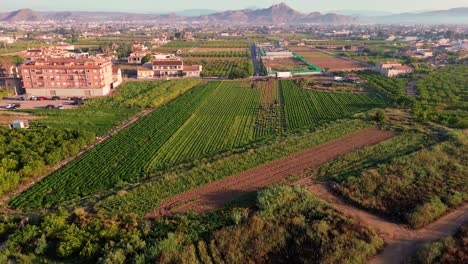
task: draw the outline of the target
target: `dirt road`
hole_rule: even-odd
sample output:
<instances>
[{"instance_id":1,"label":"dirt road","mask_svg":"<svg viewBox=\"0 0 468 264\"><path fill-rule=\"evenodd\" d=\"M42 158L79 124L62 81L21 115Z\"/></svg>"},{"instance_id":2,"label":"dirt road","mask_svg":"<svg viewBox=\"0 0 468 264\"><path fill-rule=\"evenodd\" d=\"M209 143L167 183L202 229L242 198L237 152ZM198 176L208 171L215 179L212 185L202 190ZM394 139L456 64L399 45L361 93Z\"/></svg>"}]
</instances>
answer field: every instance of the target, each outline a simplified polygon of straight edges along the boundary
<instances>
[{"instance_id":1,"label":"dirt road","mask_svg":"<svg viewBox=\"0 0 468 264\"><path fill-rule=\"evenodd\" d=\"M149 217L174 214L179 212L192 211L201 213L209 211L222 206L227 202L235 199L269 185L282 180L292 175L296 175L307 169L319 166L342 155L367 145L372 145L393 137L394 133L380 130L375 127L356 132L338 139L307 150L260 166L246 171L206 185L170 198L162 202L154 212L147 215Z\"/></svg>"},{"instance_id":2,"label":"dirt road","mask_svg":"<svg viewBox=\"0 0 468 264\"><path fill-rule=\"evenodd\" d=\"M404 225L393 222L390 220L380 217L351 205L330 191L325 184L316 184L310 185L307 179L296 183L303 186L307 186L308 189L322 199L336 206L340 211L365 225L373 227L384 239L387 245L382 253L372 259L369 263L376 264L387 264L403 263L408 257L412 256L423 243L431 242L453 234L459 227L468 221L468 204L467 204L448 214L433 223L422 229L417 230L409 229Z\"/></svg>"}]
</instances>

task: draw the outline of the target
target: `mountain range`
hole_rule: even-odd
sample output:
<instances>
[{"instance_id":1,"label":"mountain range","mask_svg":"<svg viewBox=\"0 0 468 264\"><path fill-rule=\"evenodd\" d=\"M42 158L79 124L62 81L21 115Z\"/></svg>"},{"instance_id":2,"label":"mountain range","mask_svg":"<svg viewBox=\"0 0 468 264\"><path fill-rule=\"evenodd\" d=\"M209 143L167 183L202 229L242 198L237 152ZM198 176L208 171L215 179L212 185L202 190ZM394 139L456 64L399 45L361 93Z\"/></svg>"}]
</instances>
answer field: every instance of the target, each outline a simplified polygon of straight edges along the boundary
<instances>
[{"instance_id":1,"label":"mountain range","mask_svg":"<svg viewBox=\"0 0 468 264\"><path fill-rule=\"evenodd\" d=\"M268 25L291 24L341 24L364 23L386 23L390 24L409 23L447 23L468 24L468 8L457 8L446 10L413 13L391 14L379 12L345 11L323 14L318 12L306 13L302 13L295 10L283 3L267 8L232 10L222 12L206 9L196 9L167 14L146 14L115 12L79 12L75 11L59 12L36 12L30 9L23 9L7 13L0 13L0 21L7 22L16 22L25 21L29 22L38 21L56 21L60 22L67 21L87 22L92 21L100 22L105 21L147 21L163 23L192 23L215 24L242 25Z\"/></svg>"}]
</instances>

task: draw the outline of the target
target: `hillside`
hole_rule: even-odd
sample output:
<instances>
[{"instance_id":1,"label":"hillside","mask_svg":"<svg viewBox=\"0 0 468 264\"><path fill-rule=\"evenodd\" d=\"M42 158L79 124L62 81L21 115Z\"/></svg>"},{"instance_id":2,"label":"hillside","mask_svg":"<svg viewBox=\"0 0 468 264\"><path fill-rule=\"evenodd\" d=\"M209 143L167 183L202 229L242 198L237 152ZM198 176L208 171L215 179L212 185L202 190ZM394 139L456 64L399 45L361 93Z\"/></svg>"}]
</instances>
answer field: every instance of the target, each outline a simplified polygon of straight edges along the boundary
<instances>
[{"instance_id":1,"label":"hillside","mask_svg":"<svg viewBox=\"0 0 468 264\"><path fill-rule=\"evenodd\" d=\"M27 21L38 21L41 19L39 15L37 13L30 9L21 9L19 10L7 13L0 14L0 21L10 22Z\"/></svg>"}]
</instances>

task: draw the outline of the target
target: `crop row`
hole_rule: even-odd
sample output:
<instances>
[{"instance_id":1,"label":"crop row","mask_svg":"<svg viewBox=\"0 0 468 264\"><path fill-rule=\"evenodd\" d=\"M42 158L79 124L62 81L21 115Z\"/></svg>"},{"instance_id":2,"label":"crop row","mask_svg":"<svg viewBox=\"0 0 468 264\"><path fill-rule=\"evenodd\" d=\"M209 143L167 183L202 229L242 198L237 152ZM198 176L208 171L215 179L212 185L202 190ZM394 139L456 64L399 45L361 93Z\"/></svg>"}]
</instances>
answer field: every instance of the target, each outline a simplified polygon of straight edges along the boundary
<instances>
[{"instance_id":1,"label":"crop row","mask_svg":"<svg viewBox=\"0 0 468 264\"><path fill-rule=\"evenodd\" d=\"M63 201L105 190L120 182L135 181L145 175L143 168L157 152L162 145L179 129L203 100L204 96L211 90L198 87L168 105L163 106L157 111L140 119L140 120L103 143L90 150L66 167L50 175L21 195L12 200L11 205L20 208L32 208L49 207Z\"/></svg>"},{"instance_id":2,"label":"crop row","mask_svg":"<svg viewBox=\"0 0 468 264\"><path fill-rule=\"evenodd\" d=\"M285 104L285 113L287 129L292 130L314 127L321 123L349 116L355 113L364 111L376 107L382 106L382 103L378 100L366 95L362 95L346 93L333 93L308 90L297 87L292 81L281 81L281 88L283 93Z\"/></svg>"}]
</instances>

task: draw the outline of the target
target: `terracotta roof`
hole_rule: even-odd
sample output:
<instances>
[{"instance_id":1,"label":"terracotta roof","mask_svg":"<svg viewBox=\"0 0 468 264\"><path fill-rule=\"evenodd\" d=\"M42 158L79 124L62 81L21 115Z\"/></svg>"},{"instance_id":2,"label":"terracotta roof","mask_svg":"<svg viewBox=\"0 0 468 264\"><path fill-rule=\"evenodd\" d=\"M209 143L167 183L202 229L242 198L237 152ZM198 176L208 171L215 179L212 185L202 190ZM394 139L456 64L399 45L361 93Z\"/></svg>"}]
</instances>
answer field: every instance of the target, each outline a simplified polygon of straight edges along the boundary
<instances>
[{"instance_id":1,"label":"terracotta roof","mask_svg":"<svg viewBox=\"0 0 468 264\"><path fill-rule=\"evenodd\" d=\"M156 66L182 66L183 64L184 63L180 60L154 60L156 61L152 61L152 64Z\"/></svg>"},{"instance_id":2,"label":"terracotta roof","mask_svg":"<svg viewBox=\"0 0 468 264\"><path fill-rule=\"evenodd\" d=\"M152 71L154 70L144 67L139 67L138 66L137 71Z\"/></svg>"},{"instance_id":3,"label":"terracotta roof","mask_svg":"<svg viewBox=\"0 0 468 264\"><path fill-rule=\"evenodd\" d=\"M199 71L200 69L200 65L193 65L191 66L185 66L183 67L183 71Z\"/></svg>"}]
</instances>

